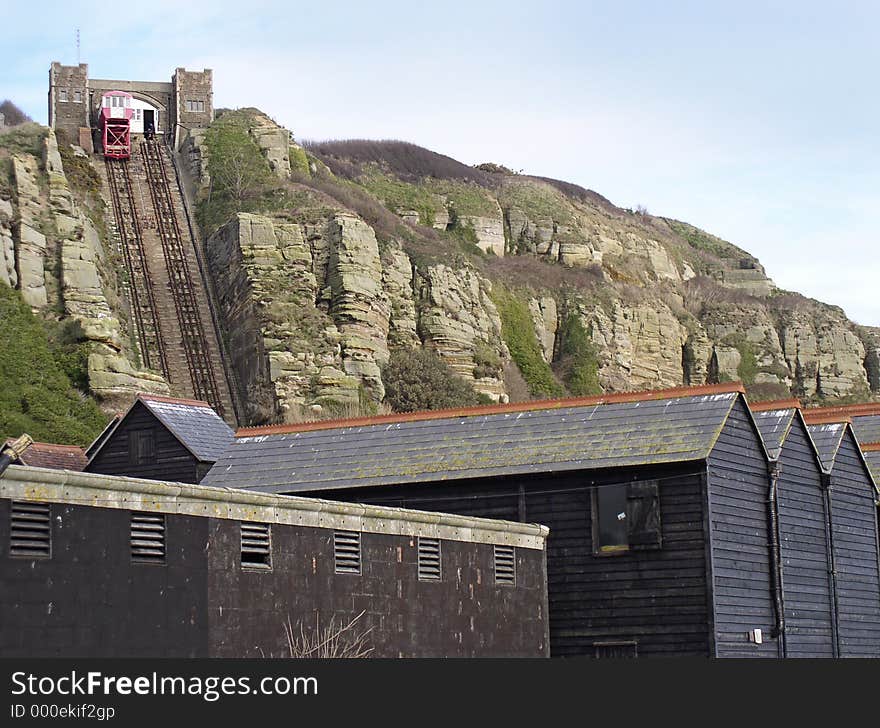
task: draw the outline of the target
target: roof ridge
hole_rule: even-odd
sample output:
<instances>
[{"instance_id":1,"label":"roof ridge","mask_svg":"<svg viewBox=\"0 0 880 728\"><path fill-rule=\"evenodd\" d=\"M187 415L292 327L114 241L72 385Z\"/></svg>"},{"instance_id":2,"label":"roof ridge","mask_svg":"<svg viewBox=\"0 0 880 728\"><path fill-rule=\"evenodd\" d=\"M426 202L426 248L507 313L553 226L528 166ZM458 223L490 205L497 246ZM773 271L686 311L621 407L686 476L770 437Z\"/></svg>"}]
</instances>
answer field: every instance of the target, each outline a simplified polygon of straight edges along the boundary
<instances>
[{"instance_id":1,"label":"roof ridge","mask_svg":"<svg viewBox=\"0 0 880 728\"><path fill-rule=\"evenodd\" d=\"M235 434L236 438L263 435L284 434L349 427L399 423L507 413L535 411L608 404L647 401L721 394L746 394L742 381L713 384L628 392L612 393L588 397L536 400L528 402L488 405L473 407L391 414L332 420L314 421L294 424L261 426L238 429Z\"/></svg>"},{"instance_id":2,"label":"roof ridge","mask_svg":"<svg viewBox=\"0 0 880 728\"><path fill-rule=\"evenodd\" d=\"M823 412L830 415L835 414L846 414L851 416L870 415L880 415L880 402L868 402L848 405L841 405L826 407L818 407L810 408L805 412Z\"/></svg>"},{"instance_id":3,"label":"roof ridge","mask_svg":"<svg viewBox=\"0 0 880 728\"><path fill-rule=\"evenodd\" d=\"M836 424L852 424L852 417L844 413L828 412L816 409L817 410L806 410L802 412L805 422L809 425Z\"/></svg>"},{"instance_id":4,"label":"roof ridge","mask_svg":"<svg viewBox=\"0 0 880 728\"><path fill-rule=\"evenodd\" d=\"M803 409L802 403L796 398L787 398L789 399L765 400L749 404L750 409L754 412L762 412L786 409Z\"/></svg>"},{"instance_id":5,"label":"roof ridge","mask_svg":"<svg viewBox=\"0 0 880 728\"><path fill-rule=\"evenodd\" d=\"M85 448L75 445L62 444L33 441L29 446L28 449L34 448L64 451L75 451L84 452ZM7 444L12 442L14 438L9 438L5 441Z\"/></svg>"},{"instance_id":6,"label":"roof ridge","mask_svg":"<svg viewBox=\"0 0 880 728\"><path fill-rule=\"evenodd\" d=\"M156 395L148 393L137 393L137 399L149 401L154 401L168 403L179 404L212 408L209 402L201 400L178 398L161 395Z\"/></svg>"}]
</instances>

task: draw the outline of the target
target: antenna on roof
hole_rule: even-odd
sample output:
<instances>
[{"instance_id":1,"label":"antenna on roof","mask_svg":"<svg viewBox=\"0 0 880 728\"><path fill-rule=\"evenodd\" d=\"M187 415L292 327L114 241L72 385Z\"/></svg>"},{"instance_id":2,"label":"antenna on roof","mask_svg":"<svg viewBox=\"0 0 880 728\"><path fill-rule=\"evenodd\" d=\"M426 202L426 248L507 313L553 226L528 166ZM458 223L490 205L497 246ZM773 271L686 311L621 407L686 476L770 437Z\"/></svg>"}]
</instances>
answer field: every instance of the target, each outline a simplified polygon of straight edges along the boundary
<instances>
[{"instance_id":1,"label":"antenna on roof","mask_svg":"<svg viewBox=\"0 0 880 728\"><path fill-rule=\"evenodd\" d=\"M81 64L80 63L80 30L77 26L75 34L76 38L76 53L77 65Z\"/></svg>"}]
</instances>

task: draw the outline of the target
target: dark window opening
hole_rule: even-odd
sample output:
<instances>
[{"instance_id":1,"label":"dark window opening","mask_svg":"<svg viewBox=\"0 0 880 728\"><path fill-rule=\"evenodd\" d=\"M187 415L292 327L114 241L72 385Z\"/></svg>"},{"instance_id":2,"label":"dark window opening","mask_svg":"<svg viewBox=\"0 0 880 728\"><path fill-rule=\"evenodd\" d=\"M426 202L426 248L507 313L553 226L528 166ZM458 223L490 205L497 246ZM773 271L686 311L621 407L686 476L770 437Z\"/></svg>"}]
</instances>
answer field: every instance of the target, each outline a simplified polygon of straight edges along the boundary
<instances>
[{"instance_id":1,"label":"dark window opening","mask_svg":"<svg viewBox=\"0 0 880 728\"><path fill-rule=\"evenodd\" d=\"M662 545L660 520L659 487L657 480L601 486L594 489L593 506L593 525L594 553L599 554L611 554L637 550L659 549Z\"/></svg>"},{"instance_id":2,"label":"dark window opening","mask_svg":"<svg viewBox=\"0 0 880 728\"><path fill-rule=\"evenodd\" d=\"M606 659L624 659L637 657L637 641L618 641L616 642L597 642L593 644L595 658Z\"/></svg>"},{"instance_id":3,"label":"dark window opening","mask_svg":"<svg viewBox=\"0 0 880 728\"><path fill-rule=\"evenodd\" d=\"M515 549L511 546L506 546L496 545L494 548L494 563L495 583L498 585L511 586L515 586L516 582L515 555Z\"/></svg>"},{"instance_id":4,"label":"dark window opening","mask_svg":"<svg viewBox=\"0 0 880 728\"><path fill-rule=\"evenodd\" d=\"M240 529L241 539L241 566L248 568L271 569L272 564L271 557L271 533L269 525L253 523L241 523Z\"/></svg>"},{"instance_id":5,"label":"dark window opening","mask_svg":"<svg viewBox=\"0 0 880 728\"><path fill-rule=\"evenodd\" d=\"M335 531L334 536L334 550L335 572L339 574L354 574L359 575L361 571L361 534L357 532L343 531Z\"/></svg>"},{"instance_id":6,"label":"dark window opening","mask_svg":"<svg viewBox=\"0 0 880 728\"><path fill-rule=\"evenodd\" d=\"M441 547L439 539L419 537L418 542L418 579L424 581L441 581Z\"/></svg>"},{"instance_id":7,"label":"dark window opening","mask_svg":"<svg viewBox=\"0 0 880 728\"><path fill-rule=\"evenodd\" d=\"M49 503L40 503L20 501L12 501L10 513L10 533L9 552L10 556L33 558L51 558L51 512Z\"/></svg>"},{"instance_id":8,"label":"dark window opening","mask_svg":"<svg viewBox=\"0 0 880 728\"><path fill-rule=\"evenodd\" d=\"M131 557L133 561L148 563L165 563L165 516L161 514L131 513L131 535L130 539L131 551Z\"/></svg>"},{"instance_id":9,"label":"dark window opening","mask_svg":"<svg viewBox=\"0 0 880 728\"><path fill-rule=\"evenodd\" d=\"M129 432L129 464L134 465L152 464L156 462L155 434L153 429L147 430L134 430Z\"/></svg>"}]
</instances>

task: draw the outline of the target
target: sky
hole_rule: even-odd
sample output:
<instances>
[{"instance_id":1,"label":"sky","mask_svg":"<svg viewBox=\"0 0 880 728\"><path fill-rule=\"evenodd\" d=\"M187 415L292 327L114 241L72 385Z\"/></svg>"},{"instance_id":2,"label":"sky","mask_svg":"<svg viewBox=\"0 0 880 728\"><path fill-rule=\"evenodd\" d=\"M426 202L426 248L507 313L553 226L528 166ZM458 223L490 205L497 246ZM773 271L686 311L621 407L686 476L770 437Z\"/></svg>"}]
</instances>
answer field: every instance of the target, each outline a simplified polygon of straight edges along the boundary
<instances>
[{"instance_id":1,"label":"sky","mask_svg":"<svg viewBox=\"0 0 880 728\"><path fill-rule=\"evenodd\" d=\"M50 61L77 63L76 29L80 28L80 58L92 77L167 81L177 67L214 69L214 107L258 106L301 139L402 138L471 164L492 161L526 173L559 178L593 189L623 207L645 206L649 212L690 222L755 254L778 285L842 307L857 323L880 326L880 234L880 134L876 72L880 64L880 3L792 1L687 2L679 0L536 2L461 0L427 3L374 0L370 2L184 2L163 0L125 4L123 13L104 2L16 2L5 13L4 65L0 66L0 98L7 97L44 124Z\"/></svg>"}]
</instances>

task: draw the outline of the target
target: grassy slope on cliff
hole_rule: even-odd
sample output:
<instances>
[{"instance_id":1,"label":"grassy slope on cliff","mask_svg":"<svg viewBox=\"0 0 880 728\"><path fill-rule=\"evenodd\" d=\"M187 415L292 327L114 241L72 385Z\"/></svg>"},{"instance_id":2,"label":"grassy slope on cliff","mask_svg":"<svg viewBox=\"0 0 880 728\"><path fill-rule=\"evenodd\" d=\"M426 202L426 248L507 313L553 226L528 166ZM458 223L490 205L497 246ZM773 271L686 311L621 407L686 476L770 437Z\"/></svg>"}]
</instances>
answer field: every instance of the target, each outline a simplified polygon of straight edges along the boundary
<instances>
[{"instance_id":1,"label":"grassy slope on cliff","mask_svg":"<svg viewBox=\"0 0 880 728\"><path fill-rule=\"evenodd\" d=\"M18 293L4 285L0 285L0 380L4 385L0 389L0 438L16 436L26 432L37 440L67 444L87 445L101 430L107 420L93 401L80 391L74 388L66 371L74 372L82 369L80 355L67 350L61 343L50 338L50 326L34 315Z\"/></svg>"}]
</instances>

